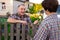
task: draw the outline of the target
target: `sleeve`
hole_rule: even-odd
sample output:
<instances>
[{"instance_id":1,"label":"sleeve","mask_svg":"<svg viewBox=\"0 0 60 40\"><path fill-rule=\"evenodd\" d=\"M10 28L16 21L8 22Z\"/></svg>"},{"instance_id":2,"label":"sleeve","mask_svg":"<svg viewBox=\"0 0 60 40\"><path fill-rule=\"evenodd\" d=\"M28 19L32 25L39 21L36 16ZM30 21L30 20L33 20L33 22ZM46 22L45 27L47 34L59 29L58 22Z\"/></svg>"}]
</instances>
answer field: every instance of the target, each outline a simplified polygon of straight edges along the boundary
<instances>
[{"instance_id":1,"label":"sleeve","mask_svg":"<svg viewBox=\"0 0 60 40\"><path fill-rule=\"evenodd\" d=\"M27 20L28 23L32 23L30 17L28 17Z\"/></svg>"},{"instance_id":2,"label":"sleeve","mask_svg":"<svg viewBox=\"0 0 60 40\"><path fill-rule=\"evenodd\" d=\"M17 18L15 14L13 14L9 17L15 19Z\"/></svg>"},{"instance_id":3,"label":"sleeve","mask_svg":"<svg viewBox=\"0 0 60 40\"><path fill-rule=\"evenodd\" d=\"M43 22L39 27L38 31L37 31L35 36L34 36L33 40L46 40L48 33L48 31L46 26Z\"/></svg>"}]
</instances>

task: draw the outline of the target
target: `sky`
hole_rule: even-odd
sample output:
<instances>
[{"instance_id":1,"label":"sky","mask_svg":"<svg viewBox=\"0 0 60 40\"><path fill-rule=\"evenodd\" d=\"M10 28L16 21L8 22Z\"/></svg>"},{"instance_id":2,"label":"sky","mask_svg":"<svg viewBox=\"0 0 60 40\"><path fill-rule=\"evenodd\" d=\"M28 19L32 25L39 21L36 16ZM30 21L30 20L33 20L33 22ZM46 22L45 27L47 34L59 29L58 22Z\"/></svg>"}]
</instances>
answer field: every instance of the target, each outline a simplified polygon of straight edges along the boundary
<instances>
[{"instance_id":1,"label":"sky","mask_svg":"<svg viewBox=\"0 0 60 40\"><path fill-rule=\"evenodd\" d=\"M29 0L29 1L34 3L38 3L38 4L42 2L44 0ZM59 4L60 6L60 0L58 0Z\"/></svg>"}]
</instances>

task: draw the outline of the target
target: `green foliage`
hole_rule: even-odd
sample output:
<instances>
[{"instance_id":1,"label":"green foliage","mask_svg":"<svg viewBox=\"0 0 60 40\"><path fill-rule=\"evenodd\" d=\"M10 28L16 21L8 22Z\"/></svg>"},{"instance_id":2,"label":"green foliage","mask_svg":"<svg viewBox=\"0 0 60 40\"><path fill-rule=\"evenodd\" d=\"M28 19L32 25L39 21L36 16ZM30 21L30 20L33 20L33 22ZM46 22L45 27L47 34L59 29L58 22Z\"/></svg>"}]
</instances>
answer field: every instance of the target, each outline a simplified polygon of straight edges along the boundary
<instances>
[{"instance_id":1,"label":"green foliage","mask_svg":"<svg viewBox=\"0 0 60 40\"><path fill-rule=\"evenodd\" d=\"M31 6L29 9L29 13L31 13L31 14L35 13L34 8L34 6Z\"/></svg>"}]
</instances>

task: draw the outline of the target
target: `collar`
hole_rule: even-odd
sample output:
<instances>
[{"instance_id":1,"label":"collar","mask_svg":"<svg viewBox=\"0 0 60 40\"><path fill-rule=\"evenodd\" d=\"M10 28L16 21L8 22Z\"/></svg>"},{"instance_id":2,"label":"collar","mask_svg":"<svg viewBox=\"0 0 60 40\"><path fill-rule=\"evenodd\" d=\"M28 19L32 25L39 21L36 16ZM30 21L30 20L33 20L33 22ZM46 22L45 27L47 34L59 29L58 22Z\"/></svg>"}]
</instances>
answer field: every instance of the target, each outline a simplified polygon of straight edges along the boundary
<instances>
[{"instance_id":1,"label":"collar","mask_svg":"<svg viewBox=\"0 0 60 40\"><path fill-rule=\"evenodd\" d=\"M53 18L57 18L57 14L55 13L53 14L52 14L48 16L44 19L47 19L45 20Z\"/></svg>"}]
</instances>

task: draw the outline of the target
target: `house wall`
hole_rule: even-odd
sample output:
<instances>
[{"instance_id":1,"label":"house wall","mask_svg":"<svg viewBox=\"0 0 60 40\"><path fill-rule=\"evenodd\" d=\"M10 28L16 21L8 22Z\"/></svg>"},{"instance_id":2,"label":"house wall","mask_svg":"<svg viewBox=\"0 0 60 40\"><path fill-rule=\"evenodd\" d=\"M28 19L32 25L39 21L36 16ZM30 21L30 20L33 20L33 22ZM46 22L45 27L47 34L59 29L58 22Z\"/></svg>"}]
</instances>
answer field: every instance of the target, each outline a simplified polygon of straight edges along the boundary
<instances>
[{"instance_id":1,"label":"house wall","mask_svg":"<svg viewBox=\"0 0 60 40\"><path fill-rule=\"evenodd\" d=\"M6 14L8 11L11 15L13 12L13 0L0 0L0 4L1 2L5 2L6 6L6 9L3 10L0 10L0 15L6 15ZM1 9L1 5L0 8Z\"/></svg>"}]
</instances>

